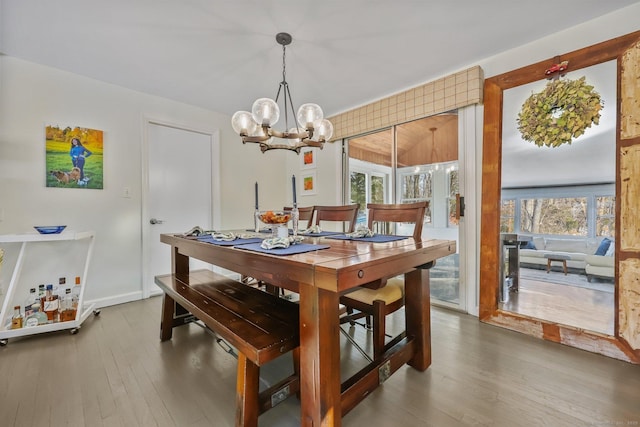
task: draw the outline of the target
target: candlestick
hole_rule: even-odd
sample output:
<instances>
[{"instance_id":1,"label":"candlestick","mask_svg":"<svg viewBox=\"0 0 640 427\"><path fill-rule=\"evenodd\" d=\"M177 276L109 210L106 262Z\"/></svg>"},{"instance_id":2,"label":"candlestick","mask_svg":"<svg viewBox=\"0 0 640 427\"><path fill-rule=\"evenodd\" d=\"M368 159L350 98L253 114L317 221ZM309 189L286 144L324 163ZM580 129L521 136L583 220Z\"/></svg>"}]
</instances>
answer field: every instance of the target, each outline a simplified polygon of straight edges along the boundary
<instances>
[{"instance_id":1,"label":"candlestick","mask_svg":"<svg viewBox=\"0 0 640 427\"><path fill-rule=\"evenodd\" d=\"M299 211L295 203L295 201L292 209L291 212L292 227L293 233L294 238L297 237L299 224Z\"/></svg>"},{"instance_id":2,"label":"candlestick","mask_svg":"<svg viewBox=\"0 0 640 427\"><path fill-rule=\"evenodd\" d=\"M257 210L259 209L258 194L258 182L256 182L255 185L255 209Z\"/></svg>"},{"instance_id":3,"label":"candlestick","mask_svg":"<svg viewBox=\"0 0 640 427\"><path fill-rule=\"evenodd\" d=\"M296 180L295 175L292 175L292 180L293 198L293 206L295 207L297 206L296 193Z\"/></svg>"}]
</instances>

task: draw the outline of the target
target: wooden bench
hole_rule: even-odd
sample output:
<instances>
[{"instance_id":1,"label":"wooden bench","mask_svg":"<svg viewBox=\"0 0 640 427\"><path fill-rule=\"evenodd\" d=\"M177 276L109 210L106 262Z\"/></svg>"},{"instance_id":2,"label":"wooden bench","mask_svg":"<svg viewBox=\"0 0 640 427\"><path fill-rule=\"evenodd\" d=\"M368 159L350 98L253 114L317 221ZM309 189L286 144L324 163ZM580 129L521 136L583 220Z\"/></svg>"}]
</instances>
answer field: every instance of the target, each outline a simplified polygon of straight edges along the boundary
<instances>
[{"instance_id":1,"label":"wooden bench","mask_svg":"<svg viewBox=\"0 0 640 427\"><path fill-rule=\"evenodd\" d=\"M248 286L225 276L206 270L191 271L186 277L174 274L155 276L155 282L164 292L160 337L162 342L171 339L173 328L189 323L196 318L238 350L236 401L236 426L257 427L258 416L299 391L299 310L297 304ZM294 373L266 390L259 392L259 372L260 366L290 351L294 351Z\"/></svg>"}]
</instances>

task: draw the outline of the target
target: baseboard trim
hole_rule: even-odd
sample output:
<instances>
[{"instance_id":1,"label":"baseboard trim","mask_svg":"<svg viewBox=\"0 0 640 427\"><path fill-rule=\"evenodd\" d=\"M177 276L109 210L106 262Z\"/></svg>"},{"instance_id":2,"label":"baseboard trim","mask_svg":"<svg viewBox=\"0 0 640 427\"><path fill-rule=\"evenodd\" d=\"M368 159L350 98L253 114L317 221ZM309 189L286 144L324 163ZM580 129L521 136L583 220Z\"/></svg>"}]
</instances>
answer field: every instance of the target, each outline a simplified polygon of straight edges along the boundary
<instances>
[{"instance_id":1,"label":"baseboard trim","mask_svg":"<svg viewBox=\"0 0 640 427\"><path fill-rule=\"evenodd\" d=\"M143 299L141 291L111 296L108 297L85 301L86 304L95 304L95 307L98 308L106 307L126 303Z\"/></svg>"}]
</instances>

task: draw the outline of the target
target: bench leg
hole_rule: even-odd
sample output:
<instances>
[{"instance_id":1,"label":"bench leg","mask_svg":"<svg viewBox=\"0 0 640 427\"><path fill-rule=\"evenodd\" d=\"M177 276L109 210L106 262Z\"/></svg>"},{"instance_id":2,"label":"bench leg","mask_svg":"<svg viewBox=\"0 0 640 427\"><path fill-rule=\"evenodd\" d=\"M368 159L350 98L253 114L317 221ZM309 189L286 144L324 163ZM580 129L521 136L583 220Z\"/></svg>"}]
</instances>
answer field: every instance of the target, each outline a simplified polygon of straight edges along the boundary
<instances>
[{"instance_id":1,"label":"bench leg","mask_svg":"<svg viewBox=\"0 0 640 427\"><path fill-rule=\"evenodd\" d=\"M258 427L258 418L259 404L258 400L259 394L259 367L249 360L241 353L238 354L237 374L236 397L236 418L235 427Z\"/></svg>"}]
</instances>

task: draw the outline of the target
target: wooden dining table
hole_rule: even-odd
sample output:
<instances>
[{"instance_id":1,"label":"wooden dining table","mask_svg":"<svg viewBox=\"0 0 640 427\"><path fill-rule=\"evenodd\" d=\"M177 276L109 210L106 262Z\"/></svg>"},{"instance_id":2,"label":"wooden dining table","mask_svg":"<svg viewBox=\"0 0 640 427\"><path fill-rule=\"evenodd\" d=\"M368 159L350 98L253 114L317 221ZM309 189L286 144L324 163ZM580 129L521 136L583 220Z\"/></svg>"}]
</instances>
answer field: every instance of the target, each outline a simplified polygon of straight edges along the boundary
<instances>
[{"instance_id":1,"label":"wooden dining table","mask_svg":"<svg viewBox=\"0 0 640 427\"><path fill-rule=\"evenodd\" d=\"M337 240L326 237L305 237L304 243L329 246L325 249L285 256L267 254L230 246L220 246L175 234L161 234L160 241L172 246L172 274L188 274L190 257L298 293L300 316L300 393L302 426L341 426L341 418L405 363L420 371L426 370L431 364L430 302L429 269L438 259L456 252L456 242L449 240L425 239L417 242L412 238L383 243L349 240ZM385 278L401 274L405 275L405 309L406 331L387 344L384 354L347 379L341 381L340 363L339 296L360 286L376 286Z\"/></svg>"}]
</instances>

